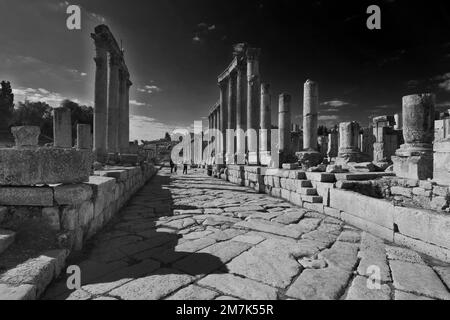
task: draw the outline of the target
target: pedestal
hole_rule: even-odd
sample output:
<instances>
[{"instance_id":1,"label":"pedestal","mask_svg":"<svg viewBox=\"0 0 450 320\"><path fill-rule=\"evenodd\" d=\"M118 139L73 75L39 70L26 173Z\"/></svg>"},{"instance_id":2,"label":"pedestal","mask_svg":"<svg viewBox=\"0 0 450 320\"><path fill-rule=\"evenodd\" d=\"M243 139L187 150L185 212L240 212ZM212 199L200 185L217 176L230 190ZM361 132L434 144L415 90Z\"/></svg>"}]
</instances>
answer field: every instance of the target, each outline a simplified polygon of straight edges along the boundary
<instances>
[{"instance_id":1,"label":"pedestal","mask_svg":"<svg viewBox=\"0 0 450 320\"><path fill-rule=\"evenodd\" d=\"M269 166L271 161L271 152L269 151L261 151L260 154L260 161L261 165L265 166Z\"/></svg>"},{"instance_id":2,"label":"pedestal","mask_svg":"<svg viewBox=\"0 0 450 320\"><path fill-rule=\"evenodd\" d=\"M433 177L433 151L430 145L423 144L417 145L408 145L406 144L401 146L399 150L397 150L396 155L392 157L394 167L394 171L398 177L403 178L421 180L426 180Z\"/></svg>"},{"instance_id":3,"label":"pedestal","mask_svg":"<svg viewBox=\"0 0 450 320\"><path fill-rule=\"evenodd\" d=\"M320 152L314 151L303 151L301 152L297 152L296 155L300 164L301 164L303 168L309 168L314 167L322 163L324 158L324 157Z\"/></svg>"}]
</instances>

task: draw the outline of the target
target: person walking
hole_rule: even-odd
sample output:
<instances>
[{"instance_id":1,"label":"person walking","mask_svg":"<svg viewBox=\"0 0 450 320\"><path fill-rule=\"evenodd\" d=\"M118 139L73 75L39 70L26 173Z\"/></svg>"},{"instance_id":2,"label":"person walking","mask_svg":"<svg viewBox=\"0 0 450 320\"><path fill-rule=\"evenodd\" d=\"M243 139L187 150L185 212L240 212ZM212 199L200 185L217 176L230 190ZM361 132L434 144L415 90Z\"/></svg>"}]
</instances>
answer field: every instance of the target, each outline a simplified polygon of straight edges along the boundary
<instances>
[{"instance_id":1,"label":"person walking","mask_svg":"<svg viewBox=\"0 0 450 320\"><path fill-rule=\"evenodd\" d=\"M183 174L187 175L188 173L188 164L186 160L183 164Z\"/></svg>"}]
</instances>

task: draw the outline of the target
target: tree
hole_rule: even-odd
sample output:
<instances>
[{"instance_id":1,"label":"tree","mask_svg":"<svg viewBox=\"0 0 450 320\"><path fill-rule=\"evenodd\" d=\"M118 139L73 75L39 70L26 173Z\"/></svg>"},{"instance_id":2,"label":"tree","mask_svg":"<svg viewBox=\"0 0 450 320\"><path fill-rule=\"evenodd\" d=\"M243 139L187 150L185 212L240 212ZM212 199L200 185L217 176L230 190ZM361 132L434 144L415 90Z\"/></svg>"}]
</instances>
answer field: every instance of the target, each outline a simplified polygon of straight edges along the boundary
<instances>
[{"instance_id":1,"label":"tree","mask_svg":"<svg viewBox=\"0 0 450 320\"><path fill-rule=\"evenodd\" d=\"M10 82L3 81L1 82L0 97L0 129L4 129L8 128L12 119L14 108L14 95L11 88Z\"/></svg>"},{"instance_id":2,"label":"tree","mask_svg":"<svg viewBox=\"0 0 450 320\"><path fill-rule=\"evenodd\" d=\"M167 131L165 134L165 140L169 142L173 141L172 140L170 135Z\"/></svg>"},{"instance_id":3,"label":"tree","mask_svg":"<svg viewBox=\"0 0 450 320\"><path fill-rule=\"evenodd\" d=\"M52 107L47 104L43 102L37 102L26 101L22 102L19 102L18 106L14 109L12 118L12 122L13 126L39 126L41 129L41 133L50 137L53 135L52 130L53 124Z\"/></svg>"}]
</instances>

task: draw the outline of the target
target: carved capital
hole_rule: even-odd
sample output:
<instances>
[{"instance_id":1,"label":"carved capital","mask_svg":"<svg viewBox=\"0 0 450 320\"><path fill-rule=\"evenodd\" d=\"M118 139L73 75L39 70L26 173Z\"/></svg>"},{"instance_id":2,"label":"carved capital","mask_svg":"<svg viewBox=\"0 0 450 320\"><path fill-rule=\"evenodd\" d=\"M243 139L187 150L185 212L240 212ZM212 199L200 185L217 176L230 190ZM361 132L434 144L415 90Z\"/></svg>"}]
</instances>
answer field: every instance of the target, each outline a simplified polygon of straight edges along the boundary
<instances>
[{"instance_id":1,"label":"carved capital","mask_svg":"<svg viewBox=\"0 0 450 320\"><path fill-rule=\"evenodd\" d=\"M246 53L247 59L247 60L251 61L258 60L260 55L261 49L257 48L248 48Z\"/></svg>"}]
</instances>

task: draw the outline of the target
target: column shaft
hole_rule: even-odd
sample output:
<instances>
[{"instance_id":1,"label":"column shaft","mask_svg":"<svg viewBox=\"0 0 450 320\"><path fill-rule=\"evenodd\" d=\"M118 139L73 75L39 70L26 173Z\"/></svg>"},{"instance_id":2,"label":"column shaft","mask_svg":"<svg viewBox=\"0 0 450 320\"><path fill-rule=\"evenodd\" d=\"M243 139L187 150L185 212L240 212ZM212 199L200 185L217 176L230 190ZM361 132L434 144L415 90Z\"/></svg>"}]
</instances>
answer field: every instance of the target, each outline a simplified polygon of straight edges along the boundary
<instances>
[{"instance_id":1,"label":"column shaft","mask_svg":"<svg viewBox=\"0 0 450 320\"><path fill-rule=\"evenodd\" d=\"M258 49L251 48L247 50L247 78L248 82L247 99L247 124L248 146L249 151L248 156L248 163L251 165L259 165L258 138L259 125L260 93L260 85L259 62L259 58L260 50Z\"/></svg>"},{"instance_id":2,"label":"column shaft","mask_svg":"<svg viewBox=\"0 0 450 320\"><path fill-rule=\"evenodd\" d=\"M308 79L304 86L304 97L303 120L303 142L305 151L317 151L318 137L318 108L319 104L318 91L318 84Z\"/></svg>"},{"instance_id":3,"label":"column shaft","mask_svg":"<svg viewBox=\"0 0 450 320\"><path fill-rule=\"evenodd\" d=\"M278 121L279 129L279 135L278 139L279 143L279 153L282 154L287 155L291 153L290 146L290 139L291 117L291 109L290 105L291 101L291 96L287 94L281 94L279 97L279 117Z\"/></svg>"},{"instance_id":4,"label":"column shaft","mask_svg":"<svg viewBox=\"0 0 450 320\"><path fill-rule=\"evenodd\" d=\"M225 164L225 159L226 145L227 147L226 140L226 130L228 126L228 121L227 90L227 83L220 83L220 103L219 124L220 136L218 140L219 144L219 151L216 157L216 164L220 165Z\"/></svg>"},{"instance_id":5,"label":"column shaft","mask_svg":"<svg viewBox=\"0 0 450 320\"><path fill-rule=\"evenodd\" d=\"M230 76L228 80L228 96L227 125L226 139L227 143L226 162L228 164L235 164L235 141L236 119L236 113L237 93L237 89L236 85L237 81L237 75L234 71Z\"/></svg>"},{"instance_id":6,"label":"column shaft","mask_svg":"<svg viewBox=\"0 0 450 320\"><path fill-rule=\"evenodd\" d=\"M267 84L261 84L261 96L260 119L260 148L259 146L261 164L268 165L270 161L271 139L270 140L271 132L271 96L269 91L271 87Z\"/></svg>"},{"instance_id":7,"label":"column shaft","mask_svg":"<svg viewBox=\"0 0 450 320\"><path fill-rule=\"evenodd\" d=\"M110 66L109 89L108 111L107 115L108 119L107 124L107 152L115 154L119 152L118 143L118 130L119 102L119 58L111 55L110 60Z\"/></svg>"},{"instance_id":8,"label":"column shaft","mask_svg":"<svg viewBox=\"0 0 450 320\"><path fill-rule=\"evenodd\" d=\"M93 149L95 153L97 161L102 162L106 161L107 139L107 110L108 88L108 63L107 50L98 44L96 44L96 58L94 59L96 64L95 83L95 96L94 119L94 144Z\"/></svg>"}]
</instances>

